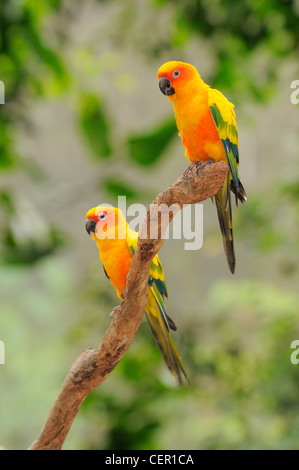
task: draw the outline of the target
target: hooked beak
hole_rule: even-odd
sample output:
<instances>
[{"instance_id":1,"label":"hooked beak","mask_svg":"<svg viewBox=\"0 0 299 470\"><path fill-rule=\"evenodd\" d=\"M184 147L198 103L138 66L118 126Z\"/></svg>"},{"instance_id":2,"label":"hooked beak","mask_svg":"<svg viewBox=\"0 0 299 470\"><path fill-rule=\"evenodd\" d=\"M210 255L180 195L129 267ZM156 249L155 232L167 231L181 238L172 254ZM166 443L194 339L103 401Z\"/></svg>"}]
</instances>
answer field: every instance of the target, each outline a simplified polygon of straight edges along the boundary
<instances>
[{"instance_id":1,"label":"hooked beak","mask_svg":"<svg viewBox=\"0 0 299 470\"><path fill-rule=\"evenodd\" d=\"M89 235L90 235L91 232L95 233L96 227L96 222L92 219L88 219L86 223L86 230Z\"/></svg>"},{"instance_id":2,"label":"hooked beak","mask_svg":"<svg viewBox=\"0 0 299 470\"><path fill-rule=\"evenodd\" d=\"M159 87L162 93L167 96L170 96L176 93L174 89L171 85L170 80L165 77L161 77L159 80Z\"/></svg>"}]
</instances>

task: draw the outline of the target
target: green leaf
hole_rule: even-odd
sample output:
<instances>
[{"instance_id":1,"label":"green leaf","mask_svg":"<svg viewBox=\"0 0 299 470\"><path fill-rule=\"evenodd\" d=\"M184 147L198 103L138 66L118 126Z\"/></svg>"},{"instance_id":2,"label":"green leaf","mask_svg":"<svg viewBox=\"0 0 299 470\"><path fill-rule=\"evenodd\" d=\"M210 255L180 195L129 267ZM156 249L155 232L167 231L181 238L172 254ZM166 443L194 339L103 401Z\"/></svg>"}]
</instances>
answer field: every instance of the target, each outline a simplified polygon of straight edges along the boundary
<instances>
[{"instance_id":1,"label":"green leaf","mask_svg":"<svg viewBox=\"0 0 299 470\"><path fill-rule=\"evenodd\" d=\"M59 80L63 82L66 87L69 83L69 77L62 60L58 54L44 44L41 40L37 32L32 29L28 29L26 33L28 34L26 38L37 56L53 71Z\"/></svg>"},{"instance_id":2,"label":"green leaf","mask_svg":"<svg viewBox=\"0 0 299 470\"><path fill-rule=\"evenodd\" d=\"M13 166L15 161L16 156L12 148L12 139L8 128L8 124L6 119L2 118L0 120L0 169L7 169Z\"/></svg>"},{"instance_id":3,"label":"green leaf","mask_svg":"<svg viewBox=\"0 0 299 470\"><path fill-rule=\"evenodd\" d=\"M2 241L4 248L2 255L2 261L8 264L17 265L29 265L34 263L44 257L54 253L57 249L63 245L64 236L53 227L50 227L47 235L43 238L29 238L21 242L17 241L11 230L8 227L4 233Z\"/></svg>"},{"instance_id":4,"label":"green leaf","mask_svg":"<svg viewBox=\"0 0 299 470\"><path fill-rule=\"evenodd\" d=\"M110 133L110 127L104 107L100 99L95 95L90 93L82 96L79 105L79 120L81 129L93 155L98 158L105 158L111 156Z\"/></svg>"},{"instance_id":5,"label":"green leaf","mask_svg":"<svg viewBox=\"0 0 299 470\"><path fill-rule=\"evenodd\" d=\"M3 211L7 214L13 214L15 211L13 201L11 195L6 191L1 191L0 194L0 206Z\"/></svg>"},{"instance_id":6,"label":"green leaf","mask_svg":"<svg viewBox=\"0 0 299 470\"><path fill-rule=\"evenodd\" d=\"M177 132L177 128L173 118L170 120L164 121L159 126L145 134L133 135L128 138L128 143L130 155L130 158L140 165L154 165L162 155L165 149L173 137Z\"/></svg>"},{"instance_id":7,"label":"green leaf","mask_svg":"<svg viewBox=\"0 0 299 470\"><path fill-rule=\"evenodd\" d=\"M281 193L290 197L292 200L297 201L299 200L299 181L295 181L293 182L288 182L287 184L283 184L281 187Z\"/></svg>"},{"instance_id":8,"label":"green leaf","mask_svg":"<svg viewBox=\"0 0 299 470\"><path fill-rule=\"evenodd\" d=\"M101 183L101 187L102 187L112 196L125 196L129 199L132 199L137 197L138 195L138 191L130 185L130 187L126 182L120 181L122 180L112 178L108 178L108 179Z\"/></svg>"}]
</instances>

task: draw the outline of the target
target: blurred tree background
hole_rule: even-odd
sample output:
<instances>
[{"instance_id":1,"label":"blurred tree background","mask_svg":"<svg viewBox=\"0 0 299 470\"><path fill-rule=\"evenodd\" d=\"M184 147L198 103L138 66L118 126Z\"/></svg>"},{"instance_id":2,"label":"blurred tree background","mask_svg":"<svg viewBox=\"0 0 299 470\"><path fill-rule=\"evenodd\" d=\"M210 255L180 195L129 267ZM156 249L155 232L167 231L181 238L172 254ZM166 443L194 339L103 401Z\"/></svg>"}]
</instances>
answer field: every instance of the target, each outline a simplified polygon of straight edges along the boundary
<instances>
[{"instance_id":1,"label":"blurred tree background","mask_svg":"<svg viewBox=\"0 0 299 470\"><path fill-rule=\"evenodd\" d=\"M81 350L98 345L110 322L108 315L118 300L100 265L95 245L85 232L85 212L102 201L117 205L117 195L126 195L128 204L138 202L146 205L184 171L188 163L174 124L172 107L159 90L155 72L164 61L176 59L194 63L207 83L221 89L236 106L240 140L240 174L248 194L248 204L233 211L238 271L233 278L228 272L215 210L210 201L204 202L204 246L197 252L184 251L184 240L167 240L160 253L169 289L168 311L179 327L175 340L192 382L191 388L177 388L162 359L145 321L128 353L102 387L88 397L70 431L63 449L299 449L299 367L290 363L291 342L299 336L299 311L298 226L299 218L298 107L290 102L292 80L299 79L299 0L185 0L85 0L2 0L0 8L0 78L6 86L6 104L0 106L0 190L1 258L0 339L5 343L6 363L0 367L0 445L9 449L24 449L36 438L59 390L68 369Z\"/></svg>"}]
</instances>

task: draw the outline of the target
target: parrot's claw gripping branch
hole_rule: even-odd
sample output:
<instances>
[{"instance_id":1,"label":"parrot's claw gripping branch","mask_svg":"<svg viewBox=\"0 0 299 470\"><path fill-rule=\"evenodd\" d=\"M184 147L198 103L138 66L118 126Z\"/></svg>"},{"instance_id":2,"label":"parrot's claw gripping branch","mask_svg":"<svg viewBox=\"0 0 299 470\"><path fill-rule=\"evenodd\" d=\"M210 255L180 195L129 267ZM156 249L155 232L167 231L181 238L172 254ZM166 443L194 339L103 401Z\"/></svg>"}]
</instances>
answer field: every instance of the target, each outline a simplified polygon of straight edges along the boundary
<instances>
[{"instance_id":1,"label":"parrot's claw gripping branch","mask_svg":"<svg viewBox=\"0 0 299 470\"><path fill-rule=\"evenodd\" d=\"M202 162L198 161L193 161L187 168L184 172L183 175L184 178L191 178L194 173L194 169L196 169L196 174L198 175L201 169L205 166L216 162L211 158L206 161Z\"/></svg>"},{"instance_id":2,"label":"parrot's claw gripping branch","mask_svg":"<svg viewBox=\"0 0 299 470\"><path fill-rule=\"evenodd\" d=\"M114 307L112 311L109 315L110 318L113 318L116 313L117 312L118 312L121 307L121 305L117 305L119 306Z\"/></svg>"},{"instance_id":3,"label":"parrot's claw gripping branch","mask_svg":"<svg viewBox=\"0 0 299 470\"><path fill-rule=\"evenodd\" d=\"M147 301L147 288L151 261L163 245L164 238L150 239L150 227L152 214L149 208L147 214L140 227L138 244L131 265L127 279L124 299L105 334L102 342L97 348L84 350L75 361L67 375L48 417L38 437L28 449L35 450L60 450L63 444L74 419L86 397L106 379L122 358L133 341L141 323ZM177 203L181 208L185 205L201 202L216 195L222 189L228 170L227 164L223 161L216 163L192 168L188 178L180 177L167 189L156 197L152 204L165 204L169 206ZM161 216L158 221L159 226L167 225L172 217L167 214L167 222Z\"/></svg>"}]
</instances>

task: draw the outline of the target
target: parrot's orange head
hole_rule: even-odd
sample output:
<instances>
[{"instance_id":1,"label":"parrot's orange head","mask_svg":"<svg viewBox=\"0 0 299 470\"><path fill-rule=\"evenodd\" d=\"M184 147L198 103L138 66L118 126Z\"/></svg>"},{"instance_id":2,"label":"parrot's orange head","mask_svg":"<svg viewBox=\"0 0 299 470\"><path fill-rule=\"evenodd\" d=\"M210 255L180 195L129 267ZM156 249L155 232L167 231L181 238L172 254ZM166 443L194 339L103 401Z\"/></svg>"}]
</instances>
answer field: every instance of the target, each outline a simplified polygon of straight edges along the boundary
<instances>
[{"instance_id":1,"label":"parrot's orange head","mask_svg":"<svg viewBox=\"0 0 299 470\"><path fill-rule=\"evenodd\" d=\"M89 210L86 215L86 229L89 235L92 231L93 240L97 240L122 238L125 234L126 230L126 222L122 213L119 209L111 206L100 205ZM121 237L121 233L124 235Z\"/></svg>"},{"instance_id":2,"label":"parrot's orange head","mask_svg":"<svg viewBox=\"0 0 299 470\"><path fill-rule=\"evenodd\" d=\"M194 66L190 64L178 61L171 61L165 63L160 67L158 71L157 76L159 80L159 86L162 93L168 97L170 101L174 100L176 95L178 96L189 89L190 86L199 80L202 81L199 74Z\"/></svg>"}]
</instances>

